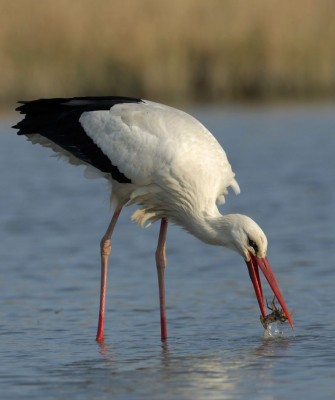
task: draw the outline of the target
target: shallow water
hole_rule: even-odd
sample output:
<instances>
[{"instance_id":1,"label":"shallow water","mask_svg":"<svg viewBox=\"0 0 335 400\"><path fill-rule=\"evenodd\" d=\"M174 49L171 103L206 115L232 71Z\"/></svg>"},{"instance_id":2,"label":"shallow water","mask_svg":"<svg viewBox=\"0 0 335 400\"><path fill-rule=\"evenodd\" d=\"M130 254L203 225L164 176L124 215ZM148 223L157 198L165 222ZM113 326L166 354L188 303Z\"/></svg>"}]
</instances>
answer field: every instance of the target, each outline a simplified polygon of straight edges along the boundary
<instances>
[{"instance_id":1,"label":"shallow water","mask_svg":"<svg viewBox=\"0 0 335 400\"><path fill-rule=\"evenodd\" d=\"M160 342L157 287L154 257L158 225L142 230L128 221L133 209L126 209L117 226L110 263L106 321L106 339L103 347L95 342L99 287L99 241L109 221L109 188L103 180L86 180L82 169L51 158L48 150L30 144L8 127L12 121L2 119L0 139L0 185L1 272L0 311L0 398L5 399L259 399L335 399L335 254L335 195L334 178L335 120L334 105L285 106L201 108L192 111L218 138L226 150L242 190L241 196L229 195L222 211L246 213L259 223L267 234L270 244L268 257L275 271L289 308L294 310L295 331L285 327L284 337L265 339L259 319L259 311L245 265L239 256L223 249L207 246L175 227L170 227L168 234L167 304L169 340L165 345ZM266 295L271 301L271 293L266 287Z\"/></svg>"}]
</instances>

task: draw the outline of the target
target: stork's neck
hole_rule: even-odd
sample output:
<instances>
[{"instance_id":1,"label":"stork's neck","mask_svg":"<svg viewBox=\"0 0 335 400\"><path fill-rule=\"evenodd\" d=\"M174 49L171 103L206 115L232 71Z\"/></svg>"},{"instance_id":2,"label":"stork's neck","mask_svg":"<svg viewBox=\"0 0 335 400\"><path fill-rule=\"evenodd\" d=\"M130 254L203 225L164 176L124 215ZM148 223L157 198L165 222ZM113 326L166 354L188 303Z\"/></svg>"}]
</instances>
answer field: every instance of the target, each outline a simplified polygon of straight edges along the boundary
<instances>
[{"instance_id":1,"label":"stork's neck","mask_svg":"<svg viewBox=\"0 0 335 400\"><path fill-rule=\"evenodd\" d=\"M231 247L233 240L235 221L234 214L222 215L218 211L210 214L206 213L198 214L184 220L181 225L194 236L206 243L214 245L221 245L227 247Z\"/></svg>"}]
</instances>

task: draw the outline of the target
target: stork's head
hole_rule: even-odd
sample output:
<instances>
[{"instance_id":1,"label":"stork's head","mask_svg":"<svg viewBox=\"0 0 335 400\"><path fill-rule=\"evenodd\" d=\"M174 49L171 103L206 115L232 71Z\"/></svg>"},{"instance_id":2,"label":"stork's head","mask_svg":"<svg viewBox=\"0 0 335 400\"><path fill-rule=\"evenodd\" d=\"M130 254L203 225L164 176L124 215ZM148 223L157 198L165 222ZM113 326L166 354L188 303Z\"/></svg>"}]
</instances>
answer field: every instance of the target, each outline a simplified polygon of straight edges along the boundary
<instances>
[{"instance_id":1,"label":"stork's head","mask_svg":"<svg viewBox=\"0 0 335 400\"><path fill-rule=\"evenodd\" d=\"M255 292L261 312L262 316L266 317L266 312L259 271L260 268L268 282L274 294L281 306L292 328L293 328L293 322L278 285L272 268L267 258L267 249L268 241L262 229L250 218L246 216L237 214L226 216L231 218L230 223L231 240L228 246L243 256L247 265L249 273Z\"/></svg>"}]
</instances>

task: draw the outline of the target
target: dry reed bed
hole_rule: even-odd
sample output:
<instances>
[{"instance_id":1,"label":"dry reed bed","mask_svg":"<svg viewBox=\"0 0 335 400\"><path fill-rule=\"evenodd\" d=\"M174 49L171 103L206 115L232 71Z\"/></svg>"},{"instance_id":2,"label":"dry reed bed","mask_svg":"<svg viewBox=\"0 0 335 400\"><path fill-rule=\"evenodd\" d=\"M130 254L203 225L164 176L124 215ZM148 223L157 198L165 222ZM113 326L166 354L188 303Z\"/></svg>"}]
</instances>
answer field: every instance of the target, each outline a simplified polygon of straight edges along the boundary
<instances>
[{"instance_id":1,"label":"dry reed bed","mask_svg":"<svg viewBox=\"0 0 335 400\"><path fill-rule=\"evenodd\" d=\"M19 98L95 94L124 94L179 101L201 100L212 101L230 98L257 98L311 96L333 96L335 91L335 3L331 0L206 0L56 0L0 0L0 102L4 104Z\"/></svg>"}]
</instances>

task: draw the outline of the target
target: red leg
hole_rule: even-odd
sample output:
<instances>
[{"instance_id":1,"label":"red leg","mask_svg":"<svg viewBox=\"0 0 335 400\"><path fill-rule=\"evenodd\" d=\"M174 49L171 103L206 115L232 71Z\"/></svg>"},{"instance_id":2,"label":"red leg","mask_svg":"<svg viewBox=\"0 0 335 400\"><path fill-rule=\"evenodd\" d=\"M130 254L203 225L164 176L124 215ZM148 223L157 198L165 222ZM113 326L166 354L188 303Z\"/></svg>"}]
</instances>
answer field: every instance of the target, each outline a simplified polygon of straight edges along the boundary
<instances>
[{"instance_id":1,"label":"red leg","mask_svg":"<svg viewBox=\"0 0 335 400\"><path fill-rule=\"evenodd\" d=\"M104 338L104 324L105 304L106 298L107 280L108 262L108 258L111 251L111 237L117 221L123 207L116 209L106 232L101 240L100 246L101 248L101 278L100 299L99 318L97 334L96 339L99 342L103 342Z\"/></svg>"},{"instance_id":2,"label":"red leg","mask_svg":"<svg viewBox=\"0 0 335 400\"><path fill-rule=\"evenodd\" d=\"M167 324L165 304L165 279L164 277L166 265L166 257L165 253L166 243L166 239L168 222L167 218L162 218L161 223L158 242L155 256L156 258L156 263L158 278L159 289L160 309L161 333L161 340L164 341L167 339Z\"/></svg>"}]
</instances>

